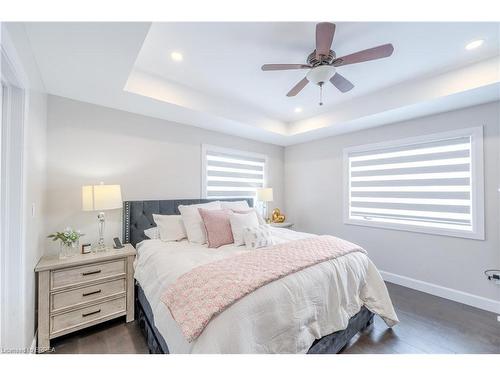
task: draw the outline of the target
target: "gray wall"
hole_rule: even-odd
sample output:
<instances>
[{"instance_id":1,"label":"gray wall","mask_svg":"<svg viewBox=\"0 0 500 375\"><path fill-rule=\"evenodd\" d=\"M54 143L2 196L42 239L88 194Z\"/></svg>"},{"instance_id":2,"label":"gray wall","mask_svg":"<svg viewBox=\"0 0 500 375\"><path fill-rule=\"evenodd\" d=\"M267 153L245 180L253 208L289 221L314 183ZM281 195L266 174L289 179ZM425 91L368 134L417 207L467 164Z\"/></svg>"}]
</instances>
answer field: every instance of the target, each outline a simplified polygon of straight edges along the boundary
<instances>
[{"instance_id":1,"label":"gray wall","mask_svg":"<svg viewBox=\"0 0 500 375\"><path fill-rule=\"evenodd\" d=\"M283 167L284 151L282 147L248 140L192 127L54 96L48 96L48 158L47 233L69 226L87 233L82 242L96 241L97 234L96 213L81 211L81 185L96 184L102 181L108 184L121 184L123 200L201 198L201 143L265 154L269 157L267 185L274 188L275 206L282 207L284 199L283 182ZM106 238L109 242L113 236L121 236L121 209L107 213ZM56 247L49 243L49 252L57 251Z\"/></svg>"},{"instance_id":2,"label":"gray wall","mask_svg":"<svg viewBox=\"0 0 500 375\"><path fill-rule=\"evenodd\" d=\"M483 270L500 266L499 217L499 192L500 140L499 103L497 102L418 119L324 139L285 148L286 215L296 224L296 228L307 232L332 234L357 243L365 248L379 269L388 272L491 299L500 300L499 287L485 280ZM479 125L484 125L486 241L482 241L359 226L343 224L342 195L343 190L342 171L342 150L346 147L396 139Z\"/></svg>"}]
</instances>

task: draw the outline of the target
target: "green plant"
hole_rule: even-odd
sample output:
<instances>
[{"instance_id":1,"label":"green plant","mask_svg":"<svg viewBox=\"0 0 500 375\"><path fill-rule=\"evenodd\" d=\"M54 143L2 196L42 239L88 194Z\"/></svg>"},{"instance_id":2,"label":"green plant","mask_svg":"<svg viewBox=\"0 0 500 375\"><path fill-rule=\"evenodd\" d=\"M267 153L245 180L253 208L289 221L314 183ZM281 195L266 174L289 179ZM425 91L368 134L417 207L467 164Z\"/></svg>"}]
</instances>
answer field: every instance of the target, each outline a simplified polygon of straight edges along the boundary
<instances>
[{"instance_id":1,"label":"green plant","mask_svg":"<svg viewBox=\"0 0 500 375\"><path fill-rule=\"evenodd\" d=\"M52 238L53 241L57 241L59 240L64 244L68 246L70 246L78 241L80 237L84 235L78 230L72 230L74 229L68 227L65 231L61 232L57 232L49 235L48 238Z\"/></svg>"}]
</instances>

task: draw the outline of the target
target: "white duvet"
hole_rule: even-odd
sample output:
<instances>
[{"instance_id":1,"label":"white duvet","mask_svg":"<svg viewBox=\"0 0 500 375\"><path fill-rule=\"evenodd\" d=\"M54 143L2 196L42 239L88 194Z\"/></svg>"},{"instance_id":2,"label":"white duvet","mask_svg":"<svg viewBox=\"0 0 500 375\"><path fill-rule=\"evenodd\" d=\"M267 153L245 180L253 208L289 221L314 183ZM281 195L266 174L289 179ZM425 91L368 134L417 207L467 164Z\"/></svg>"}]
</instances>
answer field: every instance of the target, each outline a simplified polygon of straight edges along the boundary
<instances>
[{"instance_id":1,"label":"white duvet","mask_svg":"<svg viewBox=\"0 0 500 375\"><path fill-rule=\"evenodd\" d=\"M371 311L381 316L390 327L398 321L384 283L376 268L366 255L357 252L315 265L265 285L238 301L212 320L196 340L188 343L166 306L160 299L166 288L180 276L196 266L248 251L263 251L259 250L247 250L242 246L227 245L217 249L209 249L205 245L193 244L185 240L178 242L163 242L159 240L146 240L137 245L138 256L135 265L135 277L141 286L152 308L155 324L167 343L170 353L306 353L316 339L346 328L350 317L356 314L364 305ZM272 228L272 235L277 243L314 236L281 228Z\"/></svg>"}]
</instances>

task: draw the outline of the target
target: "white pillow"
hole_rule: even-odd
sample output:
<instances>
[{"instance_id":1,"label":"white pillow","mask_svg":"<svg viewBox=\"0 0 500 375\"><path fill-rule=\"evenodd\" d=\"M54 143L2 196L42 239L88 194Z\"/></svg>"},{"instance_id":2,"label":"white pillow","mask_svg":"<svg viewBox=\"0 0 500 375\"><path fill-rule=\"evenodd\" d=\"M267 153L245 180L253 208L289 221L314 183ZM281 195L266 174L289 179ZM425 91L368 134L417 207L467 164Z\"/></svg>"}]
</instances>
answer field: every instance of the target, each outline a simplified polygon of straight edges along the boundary
<instances>
[{"instance_id":1,"label":"white pillow","mask_svg":"<svg viewBox=\"0 0 500 375\"><path fill-rule=\"evenodd\" d=\"M159 238L163 241L177 241L181 240L187 236L186 232L181 215L163 215L153 214L153 218L158 228Z\"/></svg>"},{"instance_id":2,"label":"white pillow","mask_svg":"<svg viewBox=\"0 0 500 375\"><path fill-rule=\"evenodd\" d=\"M243 200L244 201L232 201L234 202L228 201L220 201L221 207L222 209L239 210L247 210L250 208L247 201Z\"/></svg>"},{"instance_id":3,"label":"white pillow","mask_svg":"<svg viewBox=\"0 0 500 375\"><path fill-rule=\"evenodd\" d=\"M257 227L245 228L243 232L245 243L247 249L255 249L270 246L274 244L274 241L271 235L270 225L264 224Z\"/></svg>"},{"instance_id":4,"label":"white pillow","mask_svg":"<svg viewBox=\"0 0 500 375\"><path fill-rule=\"evenodd\" d=\"M207 242L206 234L204 225L201 217L199 213L198 208L203 208L209 210L214 210L221 209L220 201L209 202L209 203L189 205L180 205L178 208L182 216L187 235L189 241L195 243L203 244Z\"/></svg>"},{"instance_id":5,"label":"white pillow","mask_svg":"<svg viewBox=\"0 0 500 375\"><path fill-rule=\"evenodd\" d=\"M154 227L144 230L144 235L150 239L160 239L160 236L158 227Z\"/></svg>"},{"instance_id":6,"label":"white pillow","mask_svg":"<svg viewBox=\"0 0 500 375\"><path fill-rule=\"evenodd\" d=\"M255 212L256 215L258 219L260 225L262 225L266 224L266 222L259 211L255 208L244 208L242 209L233 209L233 212L238 214L242 214L251 212Z\"/></svg>"},{"instance_id":7,"label":"white pillow","mask_svg":"<svg viewBox=\"0 0 500 375\"><path fill-rule=\"evenodd\" d=\"M229 217L230 222L231 226L231 230L233 235L234 243L237 247L245 244L243 236L243 232L244 228L251 227L259 227L259 222L255 211L251 211L248 213L232 213Z\"/></svg>"},{"instance_id":8,"label":"white pillow","mask_svg":"<svg viewBox=\"0 0 500 375\"><path fill-rule=\"evenodd\" d=\"M255 208L253 208L253 209L256 214L258 218L259 222L260 225L264 225L266 224L266 220L265 220L260 212Z\"/></svg>"}]
</instances>

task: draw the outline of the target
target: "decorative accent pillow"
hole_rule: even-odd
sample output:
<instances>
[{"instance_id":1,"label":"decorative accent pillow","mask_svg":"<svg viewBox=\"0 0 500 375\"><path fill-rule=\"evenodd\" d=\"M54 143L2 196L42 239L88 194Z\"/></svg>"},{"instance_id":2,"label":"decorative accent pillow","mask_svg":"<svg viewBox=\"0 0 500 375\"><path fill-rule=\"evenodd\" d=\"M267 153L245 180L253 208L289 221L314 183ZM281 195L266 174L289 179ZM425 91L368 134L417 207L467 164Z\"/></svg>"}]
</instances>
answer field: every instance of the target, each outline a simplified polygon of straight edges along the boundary
<instances>
[{"instance_id":1,"label":"decorative accent pillow","mask_svg":"<svg viewBox=\"0 0 500 375\"><path fill-rule=\"evenodd\" d=\"M187 237L187 234L183 222L181 215L163 215L153 214L153 218L157 226L159 234L159 238L163 241L178 241L183 239Z\"/></svg>"},{"instance_id":2,"label":"decorative accent pillow","mask_svg":"<svg viewBox=\"0 0 500 375\"><path fill-rule=\"evenodd\" d=\"M209 203L189 205L179 205L178 208L181 214L187 234L188 240L191 242L202 244L206 243L207 240L204 225L198 210L198 208L203 208L209 210L221 210L220 201L209 202Z\"/></svg>"},{"instance_id":3,"label":"decorative accent pillow","mask_svg":"<svg viewBox=\"0 0 500 375\"><path fill-rule=\"evenodd\" d=\"M243 232L244 228L258 227L259 225L258 217L254 211L249 211L246 213L237 213L233 212L229 217L232 233L234 240L234 245L239 246L246 244L243 237Z\"/></svg>"},{"instance_id":4,"label":"decorative accent pillow","mask_svg":"<svg viewBox=\"0 0 500 375\"><path fill-rule=\"evenodd\" d=\"M199 213L203 221L206 233L209 248L217 248L223 245L234 243L229 216L233 214L231 210L224 209L220 210L210 210L199 208Z\"/></svg>"},{"instance_id":5,"label":"decorative accent pillow","mask_svg":"<svg viewBox=\"0 0 500 375\"><path fill-rule=\"evenodd\" d=\"M260 225L263 225L267 223L257 209L253 208L248 208L250 209L243 209L239 210L233 209L233 212L236 213L242 214L251 212L255 212L256 215L258 219Z\"/></svg>"},{"instance_id":6,"label":"decorative accent pillow","mask_svg":"<svg viewBox=\"0 0 500 375\"><path fill-rule=\"evenodd\" d=\"M244 201L220 201L221 207L222 209L239 210L249 210L250 208L247 201L243 200Z\"/></svg>"},{"instance_id":7,"label":"decorative accent pillow","mask_svg":"<svg viewBox=\"0 0 500 375\"><path fill-rule=\"evenodd\" d=\"M274 244L271 234L270 226L266 224L256 227L252 228L245 228L243 233L245 244L247 249L255 249L270 246Z\"/></svg>"},{"instance_id":8,"label":"decorative accent pillow","mask_svg":"<svg viewBox=\"0 0 500 375\"><path fill-rule=\"evenodd\" d=\"M152 239L160 239L160 236L158 227L154 227L144 230L144 233L147 238Z\"/></svg>"}]
</instances>

